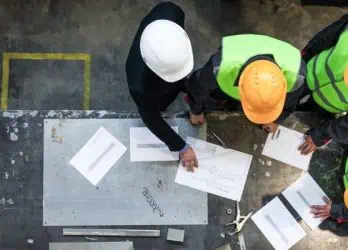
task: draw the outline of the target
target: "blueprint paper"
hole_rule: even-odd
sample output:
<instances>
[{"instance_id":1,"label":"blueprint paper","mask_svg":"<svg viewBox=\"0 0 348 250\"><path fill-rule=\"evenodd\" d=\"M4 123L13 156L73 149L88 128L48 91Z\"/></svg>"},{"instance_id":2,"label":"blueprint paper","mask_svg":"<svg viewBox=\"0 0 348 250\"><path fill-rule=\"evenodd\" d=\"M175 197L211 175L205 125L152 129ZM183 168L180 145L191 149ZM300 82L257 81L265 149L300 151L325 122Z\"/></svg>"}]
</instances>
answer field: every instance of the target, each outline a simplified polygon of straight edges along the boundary
<instances>
[{"instance_id":1,"label":"blueprint paper","mask_svg":"<svg viewBox=\"0 0 348 250\"><path fill-rule=\"evenodd\" d=\"M167 146L151 132L148 128L144 127L131 127L130 130L130 157L132 162L151 161L176 161L180 158L178 152L171 152ZM178 127L171 127L177 134L178 132Z\"/></svg>"},{"instance_id":2,"label":"blueprint paper","mask_svg":"<svg viewBox=\"0 0 348 250\"><path fill-rule=\"evenodd\" d=\"M264 147L262 154L274 159L303 170L307 172L312 154L307 155L301 155L299 150L298 152L298 148L304 141L304 134L298 132L284 127L283 126L279 126L278 130L280 130L279 137L272 139L273 134L269 134Z\"/></svg>"},{"instance_id":3,"label":"blueprint paper","mask_svg":"<svg viewBox=\"0 0 348 250\"><path fill-rule=\"evenodd\" d=\"M199 164L199 168L195 168L194 172L188 172L180 163L175 180L176 183L196 189L230 199L240 201L244 188L251 162L253 156L229 149L225 149L216 145L205 142L200 140L194 139L195 143L191 145L196 152ZM192 142L192 138L187 140Z\"/></svg>"},{"instance_id":4,"label":"blueprint paper","mask_svg":"<svg viewBox=\"0 0 348 250\"><path fill-rule=\"evenodd\" d=\"M70 164L75 167L78 171L94 185L97 185L98 183L111 168L122 156L128 149L105 129L106 128L101 127L70 161Z\"/></svg>"},{"instance_id":5,"label":"blueprint paper","mask_svg":"<svg viewBox=\"0 0 348 250\"><path fill-rule=\"evenodd\" d=\"M254 222L270 243L276 250L283 250L288 249L295 245L299 241L306 236L305 232L300 226L295 219L282 203L278 197L277 197L267 204L251 217Z\"/></svg>"},{"instance_id":6,"label":"blueprint paper","mask_svg":"<svg viewBox=\"0 0 348 250\"><path fill-rule=\"evenodd\" d=\"M310 206L315 205L324 205L326 204L323 197L328 197L311 176L308 172L298 180L283 192L283 194L285 197L310 228L313 230L319 226L322 223L323 219L318 218L314 218L312 213L310 213Z\"/></svg>"}]
</instances>

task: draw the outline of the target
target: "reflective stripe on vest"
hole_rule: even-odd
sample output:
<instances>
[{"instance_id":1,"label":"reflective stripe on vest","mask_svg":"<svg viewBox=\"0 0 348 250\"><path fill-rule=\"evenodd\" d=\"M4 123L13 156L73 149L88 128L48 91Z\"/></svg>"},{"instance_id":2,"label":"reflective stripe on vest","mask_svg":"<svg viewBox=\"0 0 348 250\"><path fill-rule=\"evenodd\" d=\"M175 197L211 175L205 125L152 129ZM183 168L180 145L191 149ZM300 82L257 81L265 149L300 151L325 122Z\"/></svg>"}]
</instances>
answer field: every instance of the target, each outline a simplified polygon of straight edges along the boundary
<instances>
[{"instance_id":1,"label":"reflective stripe on vest","mask_svg":"<svg viewBox=\"0 0 348 250\"><path fill-rule=\"evenodd\" d=\"M344 82L343 76L345 68L348 67L348 52L347 48L348 44L348 30L345 30L341 35L336 45L335 46L323 51L310 60L307 66L307 83L309 88L312 92L315 102L320 106L326 110L333 113L348 112L348 87Z\"/></svg>"},{"instance_id":2,"label":"reflective stripe on vest","mask_svg":"<svg viewBox=\"0 0 348 250\"><path fill-rule=\"evenodd\" d=\"M217 81L220 88L226 94L235 99L240 100L238 83L236 82L241 70L249 59L259 55L272 55L278 65L281 69L287 81L287 90L291 91L300 86L296 85L299 76L299 72L301 64L301 58L300 51L291 45L287 43L271 37L260 35L245 34L247 35L238 35L226 37L223 38L222 55L222 59L217 76Z\"/></svg>"},{"instance_id":3,"label":"reflective stripe on vest","mask_svg":"<svg viewBox=\"0 0 348 250\"><path fill-rule=\"evenodd\" d=\"M335 90L341 101L347 104L348 104L348 103L345 97L342 92L341 92L337 86L337 83L335 79L334 74L331 69L329 64L329 60L331 56L335 49L335 47L332 47L328 55L326 60L325 61L325 66L326 72L329 78L332 85ZM343 76L342 74L342 79L339 80L343 80Z\"/></svg>"},{"instance_id":4,"label":"reflective stripe on vest","mask_svg":"<svg viewBox=\"0 0 348 250\"><path fill-rule=\"evenodd\" d=\"M338 112L343 112L343 111L336 107L332 104L330 102L322 92L320 87L316 72L317 65L318 59L320 55L320 54L316 56L315 57L313 63L313 73L315 89L316 89L314 93L312 94L317 94L324 103L325 104ZM321 106L323 106L318 103L318 99L317 101L314 95L314 100Z\"/></svg>"}]
</instances>

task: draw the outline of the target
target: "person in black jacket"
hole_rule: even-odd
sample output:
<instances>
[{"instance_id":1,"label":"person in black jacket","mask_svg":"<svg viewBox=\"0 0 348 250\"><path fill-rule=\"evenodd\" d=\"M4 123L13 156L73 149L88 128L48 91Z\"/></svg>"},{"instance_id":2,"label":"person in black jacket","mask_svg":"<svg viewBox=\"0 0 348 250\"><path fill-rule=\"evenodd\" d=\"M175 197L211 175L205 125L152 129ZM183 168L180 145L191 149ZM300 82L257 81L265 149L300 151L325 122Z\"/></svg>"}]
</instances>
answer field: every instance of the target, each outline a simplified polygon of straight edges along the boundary
<instances>
[{"instance_id":1,"label":"person in black jacket","mask_svg":"<svg viewBox=\"0 0 348 250\"><path fill-rule=\"evenodd\" d=\"M305 84L303 95L298 106L300 109L318 112L323 115L325 121L315 128L310 129L307 133L308 135L304 144L300 146L301 153L306 154L316 151L317 148L322 146L331 140L335 140L340 143L348 146L348 117L346 113L342 112L339 118L335 119L334 112L328 112L313 99L313 96L316 90L311 90L307 79L307 84ZM307 62L314 61L317 56L321 55L324 57L326 52L332 52L340 40L342 34L348 32L348 13L339 20L333 23L318 33L314 37L302 51L302 57ZM313 73L317 79L321 74L325 74L329 71L327 66L318 67L325 71L320 73L318 69ZM340 77L335 76L334 85L336 85L338 81L342 81L344 77L342 72ZM348 96L348 88L343 85L341 89L343 95ZM309 62L307 70L307 78L310 76L310 72L314 67L310 68L312 64ZM331 60L332 56L328 54L328 59ZM322 95L325 95L325 89L322 90ZM346 59L346 65L348 65L348 55ZM328 101L333 101L330 97ZM346 80L348 85L348 77ZM347 66L346 71L347 73L348 68ZM334 67L332 71L336 70ZM344 58L346 55L342 55ZM342 110L347 112L348 110ZM337 53L335 55L337 58Z\"/></svg>"},{"instance_id":2,"label":"person in black jacket","mask_svg":"<svg viewBox=\"0 0 348 250\"><path fill-rule=\"evenodd\" d=\"M344 15L341 19L333 23L318 33L307 45L302 52L303 59L308 62L307 75L307 80L302 99L301 97L299 109L318 112L323 115L325 121L318 126L310 129L307 133L306 140L299 148L302 154L308 154L317 150L318 147L322 146L332 140L337 141L343 148L348 149L348 115L342 112L341 116L335 120L333 113L337 113L330 109L333 104L338 108L347 107L345 103L340 101L345 98L337 98L336 95L331 95L339 90L341 96L348 96L348 87L344 85L348 83L348 79L347 75L348 69L348 57L346 51L348 22L348 15ZM348 221L348 190L344 195L345 203L333 203L327 199L326 205L316 205L312 206L312 212L315 217L323 218L327 218L331 217L341 223ZM327 92L328 87L336 86L340 83L340 89L331 92ZM348 155L346 150L343 160L347 172L348 166L347 159ZM320 86L316 89L310 88L310 83L313 81ZM320 78L326 79L325 74L331 80L323 85ZM343 53L335 53L335 49L340 49L341 45ZM348 189L348 182L345 182L345 188ZM317 93L316 100L312 97ZM331 60L336 60L330 65ZM326 98L326 101L321 102L321 100ZM333 77L330 76L331 72L333 72ZM337 66L332 68L332 64ZM322 92L318 95L318 90ZM338 61L343 63L336 64ZM313 77L308 79L312 75ZM325 109L331 110L331 112Z\"/></svg>"},{"instance_id":3,"label":"person in black jacket","mask_svg":"<svg viewBox=\"0 0 348 250\"><path fill-rule=\"evenodd\" d=\"M185 77L193 70L193 54L190 40L184 29L185 14L180 7L171 2L164 2L157 5L145 16L141 22L132 44L126 63L126 74L130 93L137 106L138 110L143 121L150 131L166 144L171 151L179 151L180 158L184 166L191 170L198 165L195 154L191 147L166 123L161 114L176 98L179 93L184 91L185 85Z\"/></svg>"}]
</instances>

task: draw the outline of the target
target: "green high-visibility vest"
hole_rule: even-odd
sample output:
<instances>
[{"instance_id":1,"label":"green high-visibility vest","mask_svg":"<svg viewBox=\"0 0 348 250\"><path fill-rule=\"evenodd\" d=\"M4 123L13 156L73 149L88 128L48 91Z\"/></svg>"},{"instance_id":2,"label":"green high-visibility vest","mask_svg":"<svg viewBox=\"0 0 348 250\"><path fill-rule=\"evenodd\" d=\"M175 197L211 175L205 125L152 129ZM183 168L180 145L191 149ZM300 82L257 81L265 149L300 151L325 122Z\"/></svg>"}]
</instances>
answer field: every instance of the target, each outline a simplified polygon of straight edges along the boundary
<instances>
[{"instance_id":1,"label":"green high-visibility vest","mask_svg":"<svg viewBox=\"0 0 348 250\"><path fill-rule=\"evenodd\" d=\"M345 188L348 189L348 157L346 160L345 169L345 173L343 177L344 183Z\"/></svg>"},{"instance_id":2,"label":"green high-visibility vest","mask_svg":"<svg viewBox=\"0 0 348 250\"><path fill-rule=\"evenodd\" d=\"M224 37L222 43L222 59L217 76L217 81L221 90L234 99L240 100L238 85L236 81L240 73L240 71L248 60L258 55L273 55L276 62L282 71L287 81L287 90L290 91L293 89L298 78L301 64L301 55L299 50L287 43L268 36L258 35L247 34L243 35L237 35Z\"/></svg>"},{"instance_id":3,"label":"green high-visibility vest","mask_svg":"<svg viewBox=\"0 0 348 250\"><path fill-rule=\"evenodd\" d=\"M310 60L307 66L307 83L309 88L312 92L313 98L317 104L329 112L334 113L339 113L348 111L348 87L344 81L344 71L347 66L348 68L348 30L346 29L341 35L336 45L320 53Z\"/></svg>"}]
</instances>

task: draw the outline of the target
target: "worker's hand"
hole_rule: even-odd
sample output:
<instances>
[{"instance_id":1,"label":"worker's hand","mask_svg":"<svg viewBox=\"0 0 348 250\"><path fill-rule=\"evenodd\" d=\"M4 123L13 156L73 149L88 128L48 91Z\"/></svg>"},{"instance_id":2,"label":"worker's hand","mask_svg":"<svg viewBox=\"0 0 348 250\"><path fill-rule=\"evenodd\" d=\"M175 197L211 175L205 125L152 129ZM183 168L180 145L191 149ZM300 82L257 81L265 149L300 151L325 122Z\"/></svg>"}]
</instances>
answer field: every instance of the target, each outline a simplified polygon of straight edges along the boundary
<instances>
[{"instance_id":1,"label":"worker's hand","mask_svg":"<svg viewBox=\"0 0 348 250\"><path fill-rule=\"evenodd\" d=\"M205 118L203 113L198 115L196 115L191 112L190 113L190 120L193 125L203 125L205 122Z\"/></svg>"},{"instance_id":2,"label":"worker's hand","mask_svg":"<svg viewBox=\"0 0 348 250\"><path fill-rule=\"evenodd\" d=\"M195 153L191 147L189 147L189 149L185 152L179 154L180 158L181 161L183 166L189 171L193 171L195 170L193 169L198 167L198 162Z\"/></svg>"},{"instance_id":3,"label":"worker's hand","mask_svg":"<svg viewBox=\"0 0 348 250\"><path fill-rule=\"evenodd\" d=\"M299 146L298 150L301 151L302 156L303 155L307 155L317 150L317 146L314 143L311 136L307 135L309 136L306 136L305 141L302 145Z\"/></svg>"},{"instance_id":4,"label":"worker's hand","mask_svg":"<svg viewBox=\"0 0 348 250\"><path fill-rule=\"evenodd\" d=\"M277 131L278 125L279 124L274 123L270 123L268 124L264 124L262 125L262 129L263 129L267 132L271 133L275 133Z\"/></svg>"},{"instance_id":5,"label":"worker's hand","mask_svg":"<svg viewBox=\"0 0 348 250\"><path fill-rule=\"evenodd\" d=\"M311 206L311 212L314 216L312 217L316 218L320 218L325 219L329 217L330 217L330 213L332 204L332 200L331 202L327 197L323 197L324 201L328 204L324 205L315 205Z\"/></svg>"}]
</instances>

